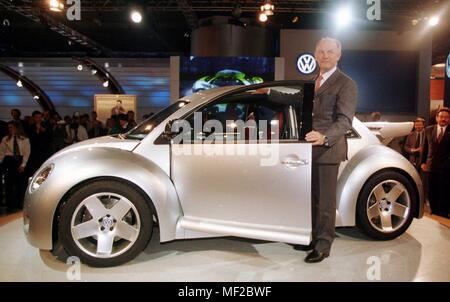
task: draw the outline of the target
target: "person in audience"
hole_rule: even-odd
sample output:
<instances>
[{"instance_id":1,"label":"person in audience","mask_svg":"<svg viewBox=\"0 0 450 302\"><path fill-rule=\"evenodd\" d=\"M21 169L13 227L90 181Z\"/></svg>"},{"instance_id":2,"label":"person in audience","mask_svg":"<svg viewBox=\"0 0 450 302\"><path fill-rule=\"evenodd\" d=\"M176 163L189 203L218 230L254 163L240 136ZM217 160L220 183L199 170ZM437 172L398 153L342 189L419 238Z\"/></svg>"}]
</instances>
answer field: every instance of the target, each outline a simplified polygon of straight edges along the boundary
<instances>
[{"instance_id":1,"label":"person in audience","mask_svg":"<svg viewBox=\"0 0 450 302\"><path fill-rule=\"evenodd\" d=\"M103 136L104 135L103 126L102 122L97 118L97 112L92 110L90 123L91 127L90 130L88 132L90 138L94 138L96 137Z\"/></svg>"},{"instance_id":2,"label":"person in audience","mask_svg":"<svg viewBox=\"0 0 450 302\"><path fill-rule=\"evenodd\" d=\"M3 168L0 161L0 208L3 204L4 199L3 190L3 182L1 181L3 178L4 173ZM0 120L0 142L2 138L8 134L8 125L6 121Z\"/></svg>"},{"instance_id":3,"label":"person in audience","mask_svg":"<svg viewBox=\"0 0 450 302\"><path fill-rule=\"evenodd\" d=\"M28 127L27 123L23 120L21 118L21 112L19 109L15 108L11 110L11 114L12 120L18 122L20 126L21 126L25 133L29 132L28 131Z\"/></svg>"},{"instance_id":4,"label":"person in audience","mask_svg":"<svg viewBox=\"0 0 450 302\"><path fill-rule=\"evenodd\" d=\"M118 134L125 133L132 129L132 128L128 122L128 116L125 114L120 114L118 118L118 123L116 123L112 129L110 134Z\"/></svg>"},{"instance_id":5,"label":"person in audience","mask_svg":"<svg viewBox=\"0 0 450 302\"><path fill-rule=\"evenodd\" d=\"M46 128L46 127L42 120L42 113L39 111L34 111L32 114L33 123L29 129L29 137L31 148L31 153L28 164L28 174L29 176L33 175L36 171L49 157L51 153L51 129Z\"/></svg>"},{"instance_id":6,"label":"person in audience","mask_svg":"<svg viewBox=\"0 0 450 302\"><path fill-rule=\"evenodd\" d=\"M450 127L448 126L450 122L450 108L442 107L437 111L436 120L437 124L427 127L425 131L425 137L424 148L422 156L422 163L421 167L423 171L428 172L428 197L432 214L448 218L450 210L449 200L447 191L449 187L450 159Z\"/></svg>"},{"instance_id":7,"label":"person in audience","mask_svg":"<svg viewBox=\"0 0 450 302\"><path fill-rule=\"evenodd\" d=\"M416 168L419 172L422 169L420 168L422 157L422 153L425 140L425 120L422 118L417 118L414 122L414 130L407 136L406 141L404 146L404 150L406 153L409 160Z\"/></svg>"},{"instance_id":8,"label":"person in audience","mask_svg":"<svg viewBox=\"0 0 450 302\"><path fill-rule=\"evenodd\" d=\"M55 113L50 120L51 125L52 129L52 137L51 148L52 154L53 154L64 148L66 144L65 140L66 138L65 122L61 118L57 113Z\"/></svg>"},{"instance_id":9,"label":"person in audience","mask_svg":"<svg viewBox=\"0 0 450 302\"><path fill-rule=\"evenodd\" d=\"M80 123L81 119L79 112L75 112L72 119L72 123L68 125L66 125L66 143L70 145L81 141L89 139L88 138L88 136L86 128Z\"/></svg>"},{"instance_id":10,"label":"person in audience","mask_svg":"<svg viewBox=\"0 0 450 302\"><path fill-rule=\"evenodd\" d=\"M113 128L114 128L116 123L113 118L108 118L106 122L104 132L105 130L105 135L110 135L113 133L111 133Z\"/></svg>"},{"instance_id":11,"label":"person in audience","mask_svg":"<svg viewBox=\"0 0 450 302\"><path fill-rule=\"evenodd\" d=\"M8 124L8 135L1 140L0 147L0 159L5 178L5 198L7 207L9 211L15 211L22 208L23 204L23 200L27 184L27 179L25 171L30 155L30 143L24 132L19 122L15 121L10 121Z\"/></svg>"},{"instance_id":12,"label":"person in audience","mask_svg":"<svg viewBox=\"0 0 450 302\"><path fill-rule=\"evenodd\" d=\"M135 120L135 115L134 111L130 110L127 112L128 118L128 122L131 128L134 128L137 124Z\"/></svg>"},{"instance_id":13,"label":"person in audience","mask_svg":"<svg viewBox=\"0 0 450 302\"><path fill-rule=\"evenodd\" d=\"M381 114L380 112L372 112L371 114L370 121L373 122L380 122L381 120L382 115Z\"/></svg>"}]
</instances>

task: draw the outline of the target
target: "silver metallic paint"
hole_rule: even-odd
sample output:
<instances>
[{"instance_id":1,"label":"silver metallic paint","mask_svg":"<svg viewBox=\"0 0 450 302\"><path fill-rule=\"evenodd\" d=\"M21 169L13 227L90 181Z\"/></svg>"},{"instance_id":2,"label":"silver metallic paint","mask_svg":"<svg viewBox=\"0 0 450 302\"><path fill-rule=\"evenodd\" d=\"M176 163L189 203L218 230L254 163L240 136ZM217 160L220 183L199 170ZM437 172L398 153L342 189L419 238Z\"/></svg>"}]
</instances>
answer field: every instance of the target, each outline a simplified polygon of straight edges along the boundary
<instances>
[{"instance_id":1,"label":"silver metallic paint","mask_svg":"<svg viewBox=\"0 0 450 302\"><path fill-rule=\"evenodd\" d=\"M304 243L307 236L289 236L290 229L285 227L286 234L279 232L270 235L270 230L262 228L256 224L249 224L249 230L245 230L244 223L239 230L234 227L232 222L217 221L186 216L184 217L177 193L170 177L170 152L169 145L155 145L154 141L161 135L168 121L179 118L196 108L237 87L223 87L198 93L182 99L191 102L176 112L159 125L141 141L123 140L118 138L106 137L82 142L67 148L50 158L42 168L48 163L55 163L55 169L47 180L33 195L27 190L24 207L24 228L29 243L41 249L52 249L52 223L55 212L60 201L69 190L84 181L99 177L114 177L132 182L144 192L153 201L158 217L161 242L175 239L208 237L231 234L278 241ZM398 153L382 145L373 133L355 118L353 125L362 138L349 139L349 160L341 164L337 192L338 201L336 226L355 226L355 211L357 199L360 190L369 177L381 169L392 167L404 171L416 182L420 198L419 219L423 214L423 190L419 175L411 164ZM284 215L283 209L273 206L273 215ZM306 228L302 234L306 234L310 230Z\"/></svg>"}]
</instances>

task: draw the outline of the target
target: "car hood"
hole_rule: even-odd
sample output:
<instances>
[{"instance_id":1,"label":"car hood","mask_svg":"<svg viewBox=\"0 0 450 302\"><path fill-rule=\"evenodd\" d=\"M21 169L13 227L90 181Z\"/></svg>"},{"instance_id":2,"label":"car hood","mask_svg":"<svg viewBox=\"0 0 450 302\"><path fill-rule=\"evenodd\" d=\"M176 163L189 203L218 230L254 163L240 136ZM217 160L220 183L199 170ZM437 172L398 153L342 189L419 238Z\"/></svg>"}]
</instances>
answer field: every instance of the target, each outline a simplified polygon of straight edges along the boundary
<instances>
[{"instance_id":1,"label":"car hood","mask_svg":"<svg viewBox=\"0 0 450 302\"><path fill-rule=\"evenodd\" d=\"M65 153L82 149L103 147L104 148L112 148L121 149L127 151L131 151L142 141L138 140L123 139L116 136L104 136L87 140L71 145L65 148L58 152L55 156Z\"/></svg>"}]
</instances>

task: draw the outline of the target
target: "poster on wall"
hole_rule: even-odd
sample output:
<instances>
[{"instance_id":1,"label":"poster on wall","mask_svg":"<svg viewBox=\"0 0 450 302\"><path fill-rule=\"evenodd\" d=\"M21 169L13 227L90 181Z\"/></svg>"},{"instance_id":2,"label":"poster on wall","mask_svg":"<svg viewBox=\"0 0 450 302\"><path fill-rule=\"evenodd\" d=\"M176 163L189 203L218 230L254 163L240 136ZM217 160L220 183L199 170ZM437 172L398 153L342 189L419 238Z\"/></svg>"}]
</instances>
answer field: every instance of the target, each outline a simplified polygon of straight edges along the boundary
<instances>
[{"instance_id":1,"label":"poster on wall","mask_svg":"<svg viewBox=\"0 0 450 302\"><path fill-rule=\"evenodd\" d=\"M113 115L117 115L122 113L126 114L130 110L134 111L136 116L138 116L136 100L136 95L97 94L94 97L94 109L97 113L98 119L104 123Z\"/></svg>"},{"instance_id":2,"label":"poster on wall","mask_svg":"<svg viewBox=\"0 0 450 302\"><path fill-rule=\"evenodd\" d=\"M180 58L180 97L186 96L199 91L218 87L238 85L248 85L272 81L274 80L275 68L275 59L266 57L198 57L192 56L190 57L184 57Z\"/></svg>"}]
</instances>

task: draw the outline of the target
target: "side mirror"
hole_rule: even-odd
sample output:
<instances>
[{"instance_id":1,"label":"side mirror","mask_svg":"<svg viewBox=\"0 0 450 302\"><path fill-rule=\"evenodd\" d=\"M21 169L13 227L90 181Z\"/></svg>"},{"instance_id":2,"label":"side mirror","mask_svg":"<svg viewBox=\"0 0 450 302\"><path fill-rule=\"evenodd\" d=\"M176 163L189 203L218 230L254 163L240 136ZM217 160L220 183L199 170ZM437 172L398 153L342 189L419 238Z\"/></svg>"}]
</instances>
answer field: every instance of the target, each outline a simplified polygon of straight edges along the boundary
<instances>
[{"instance_id":1,"label":"side mirror","mask_svg":"<svg viewBox=\"0 0 450 302\"><path fill-rule=\"evenodd\" d=\"M168 140L171 140L174 134L175 134L172 130L172 126L174 121L172 120L171 120L165 125L165 129L163 133L163 137Z\"/></svg>"}]
</instances>

